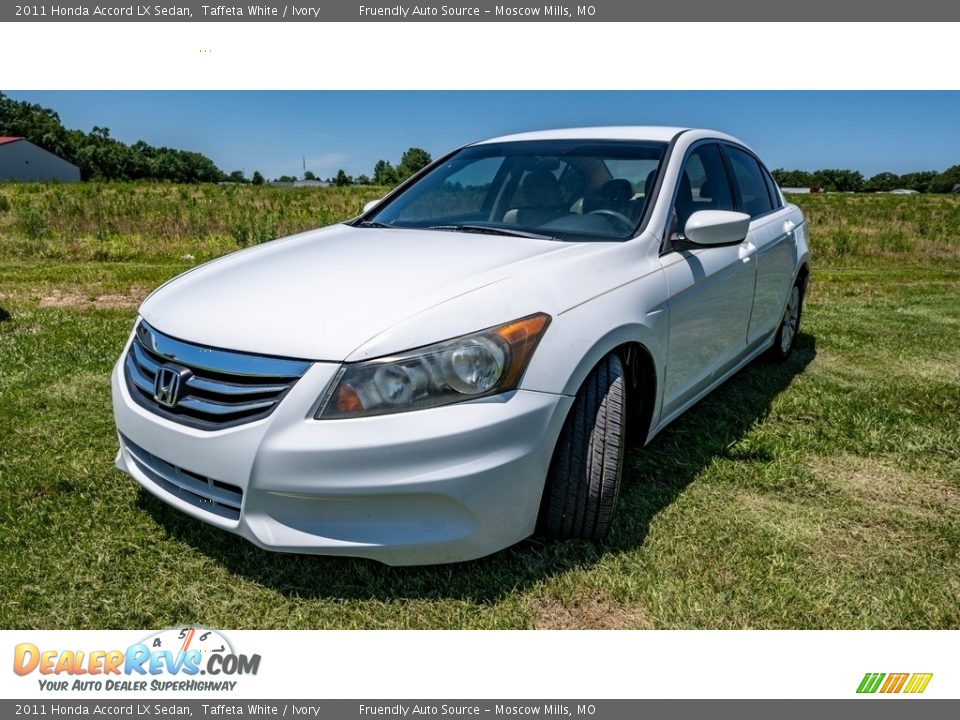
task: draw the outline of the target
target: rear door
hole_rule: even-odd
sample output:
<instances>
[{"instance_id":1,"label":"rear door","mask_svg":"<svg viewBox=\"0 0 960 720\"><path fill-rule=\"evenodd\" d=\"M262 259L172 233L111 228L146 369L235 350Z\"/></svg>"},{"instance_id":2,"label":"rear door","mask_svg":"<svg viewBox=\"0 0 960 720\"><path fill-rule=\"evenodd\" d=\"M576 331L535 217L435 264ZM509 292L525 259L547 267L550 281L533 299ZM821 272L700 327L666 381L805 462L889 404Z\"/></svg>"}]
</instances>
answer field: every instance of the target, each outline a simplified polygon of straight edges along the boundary
<instances>
[{"instance_id":1,"label":"rear door","mask_svg":"<svg viewBox=\"0 0 960 720\"><path fill-rule=\"evenodd\" d=\"M796 254L796 223L800 222L799 212L794 213L784 202L778 189L766 169L755 156L741 148L725 143L723 150L728 162L739 210L752 216L748 240L756 259L757 277L753 307L746 340L748 346L756 343L775 331L781 319L788 292L792 285Z\"/></svg>"}]
</instances>

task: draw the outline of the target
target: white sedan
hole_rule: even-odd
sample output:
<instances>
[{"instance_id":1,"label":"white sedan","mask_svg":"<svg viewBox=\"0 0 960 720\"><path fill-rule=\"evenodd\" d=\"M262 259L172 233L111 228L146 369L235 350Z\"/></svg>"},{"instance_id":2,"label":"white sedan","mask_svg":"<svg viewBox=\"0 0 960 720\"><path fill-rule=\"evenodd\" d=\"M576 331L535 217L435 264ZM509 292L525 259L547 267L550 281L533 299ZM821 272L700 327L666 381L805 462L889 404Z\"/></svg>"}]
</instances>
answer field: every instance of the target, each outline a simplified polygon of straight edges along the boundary
<instances>
[{"instance_id":1,"label":"white sedan","mask_svg":"<svg viewBox=\"0 0 960 720\"><path fill-rule=\"evenodd\" d=\"M809 272L806 228L800 210L787 202L757 155L737 139L715 131L660 127L616 127L546 131L498 138L465 146L437 161L350 222L299 234L223 257L176 278L148 297L112 377L113 402L120 447L116 464L157 497L184 512L271 550L359 556L399 565L461 561L484 556L540 532L553 537L601 540L614 520L625 443L647 444L671 421L758 355L784 360L793 349Z\"/></svg>"}]
</instances>

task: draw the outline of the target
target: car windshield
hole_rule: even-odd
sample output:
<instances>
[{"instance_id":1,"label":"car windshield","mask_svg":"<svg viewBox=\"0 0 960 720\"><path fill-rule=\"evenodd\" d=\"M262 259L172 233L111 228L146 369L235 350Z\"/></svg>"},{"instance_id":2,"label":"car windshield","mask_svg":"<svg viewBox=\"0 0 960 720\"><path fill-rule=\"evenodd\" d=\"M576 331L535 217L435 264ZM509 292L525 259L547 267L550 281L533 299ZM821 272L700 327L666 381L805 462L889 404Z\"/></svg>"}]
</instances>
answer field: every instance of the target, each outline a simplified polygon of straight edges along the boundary
<instances>
[{"instance_id":1,"label":"car windshield","mask_svg":"<svg viewBox=\"0 0 960 720\"><path fill-rule=\"evenodd\" d=\"M644 215L667 146L663 143L630 141L542 140L482 144L466 147L432 169L406 189L360 220L359 225L463 231L570 240L626 240L634 235Z\"/></svg>"}]
</instances>

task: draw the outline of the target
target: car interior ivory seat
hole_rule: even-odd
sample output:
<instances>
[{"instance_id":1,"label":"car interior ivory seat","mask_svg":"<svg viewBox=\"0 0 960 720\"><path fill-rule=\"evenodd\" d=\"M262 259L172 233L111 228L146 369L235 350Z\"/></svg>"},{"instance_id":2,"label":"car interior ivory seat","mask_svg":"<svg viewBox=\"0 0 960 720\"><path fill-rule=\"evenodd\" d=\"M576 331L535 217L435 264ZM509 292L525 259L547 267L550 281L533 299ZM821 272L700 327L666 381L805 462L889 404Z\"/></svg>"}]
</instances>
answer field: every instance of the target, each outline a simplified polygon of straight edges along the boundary
<instances>
[{"instance_id":1,"label":"car interior ivory seat","mask_svg":"<svg viewBox=\"0 0 960 720\"><path fill-rule=\"evenodd\" d=\"M701 185L699 191L699 198L698 209L720 209L716 189L716 185L714 180L707 178Z\"/></svg>"},{"instance_id":2,"label":"car interior ivory seat","mask_svg":"<svg viewBox=\"0 0 960 720\"><path fill-rule=\"evenodd\" d=\"M504 216L503 222L532 226L537 226L555 219L566 212L559 182L552 172L542 169L532 171L525 175L521 181L519 191L523 206L509 210Z\"/></svg>"},{"instance_id":3,"label":"car interior ivory seat","mask_svg":"<svg viewBox=\"0 0 960 720\"><path fill-rule=\"evenodd\" d=\"M586 196L583 203L583 213L586 214L598 210L611 210L633 219L634 211L632 200L634 194L633 187L629 180L623 179L611 179L600 186L598 190Z\"/></svg>"}]
</instances>

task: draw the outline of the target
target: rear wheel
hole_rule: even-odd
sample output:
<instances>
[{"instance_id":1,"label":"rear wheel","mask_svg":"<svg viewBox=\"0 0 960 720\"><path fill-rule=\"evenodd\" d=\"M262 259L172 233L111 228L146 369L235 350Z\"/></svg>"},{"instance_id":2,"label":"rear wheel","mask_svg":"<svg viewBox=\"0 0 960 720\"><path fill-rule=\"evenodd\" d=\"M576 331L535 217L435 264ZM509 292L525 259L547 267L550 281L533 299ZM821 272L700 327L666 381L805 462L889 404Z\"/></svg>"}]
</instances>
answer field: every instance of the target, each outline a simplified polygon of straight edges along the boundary
<instances>
[{"instance_id":1,"label":"rear wheel","mask_svg":"<svg viewBox=\"0 0 960 720\"><path fill-rule=\"evenodd\" d=\"M789 293L783 317L772 346L767 354L768 358L776 362L785 362L790 356L794 347L799 327L803 304L805 284L803 278L799 278Z\"/></svg>"},{"instance_id":2,"label":"rear wheel","mask_svg":"<svg viewBox=\"0 0 960 720\"><path fill-rule=\"evenodd\" d=\"M591 373L579 391L562 430L551 462L541 509L541 529L547 535L562 539L577 538L598 541L606 535L614 514L621 480L626 418L626 381L622 363L616 355L608 355Z\"/></svg>"}]
</instances>

